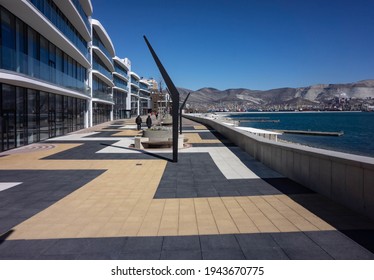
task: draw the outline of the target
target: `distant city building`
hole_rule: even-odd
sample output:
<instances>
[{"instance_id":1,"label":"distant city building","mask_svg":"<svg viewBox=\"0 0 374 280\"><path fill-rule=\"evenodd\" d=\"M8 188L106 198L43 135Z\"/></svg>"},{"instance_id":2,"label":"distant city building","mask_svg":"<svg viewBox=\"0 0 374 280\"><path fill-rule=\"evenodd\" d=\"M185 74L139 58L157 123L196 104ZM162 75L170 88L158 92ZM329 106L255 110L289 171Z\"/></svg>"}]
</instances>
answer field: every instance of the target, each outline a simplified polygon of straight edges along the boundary
<instances>
[{"instance_id":1,"label":"distant city building","mask_svg":"<svg viewBox=\"0 0 374 280\"><path fill-rule=\"evenodd\" d=\"M130 59L117 57L114 46L104 27L100 22L92 18L93 7L90 0L0 0L0 48L0 151L6 150L44 140L107 121L124 118L139 114L146 114L151 108L149 85L148 81L140 82L140 77L131 70Z\"/></svg>"}]
</instances>

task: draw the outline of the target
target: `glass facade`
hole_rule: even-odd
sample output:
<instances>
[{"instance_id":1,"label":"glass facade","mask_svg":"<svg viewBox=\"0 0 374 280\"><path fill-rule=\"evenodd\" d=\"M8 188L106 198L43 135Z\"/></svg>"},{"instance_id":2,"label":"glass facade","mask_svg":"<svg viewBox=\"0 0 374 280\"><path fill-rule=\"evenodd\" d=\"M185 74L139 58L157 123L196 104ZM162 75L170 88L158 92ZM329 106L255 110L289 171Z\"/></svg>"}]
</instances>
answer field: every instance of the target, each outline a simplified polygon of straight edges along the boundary
<instances>
[{"instance_id":1,"label":"glass facade","mask_svg":"<svg viewBox=\"0 0 374 280\"><path fill-rule=\"evenodd\" d=\"M96 70L107 77L110 80L114 79L111 72L107 67L94 52L93 54L93 69Z\"/></svg>"},{"instance_id":2,"label":"glass facade","mask_svg":"<svg viewBox=\"0 0 374 280\"><path fill-rule=\"evenodd\" d=\"M109 86L99 78L97 76L93 75L92 81L93 93L93 98L96 98L112 102L113 101L112 92L112 88Z\"/></svg>"},{"instance_id":3,"label":"glass facade","mask_svg":"<svg viewBox=\"0 0 374 280\"><path fill-rule=\"evenodd\" d=\"M147 100L140 98L140 103L139 101L140 105L139 103L140 107L140 114L145 115L147 115L149 113L149 109L150 109L148 106L148 100Z\"/></svg>"},{"instance_id":4,"label":"glass facade","mask_svg":"<svg viewBox=\"0 0 374 280\"><path fill-rule=\"evenodd\" d=\"M113 107L113 117L114 119L118 119L127 118L126 107L126 101L127 93L124 92L119 90L114 89L113 92L113 100L115 104Z\"/></svg>"},{"instance_id":5,"label":"glass facade","mask_svg":"<svg viewBox=\"0 0 374 280\"><path fill-rule=\"evenodd\" d=\"M123 89L127 91L128 91L128 83L115 75L113 75L114 79L114 82L115 86Z\"/></svg>"},{"instance_id":6,"label":"glass facade","mask_svg":"<svg viewBox=\"0 0 374 280\"><path fill-rule=\"evenodd\" d=\"M72 2L80 15L86 26L89 32L90 32L90 24L89 19L84 10L79 0L72 0Z\"/></svg>"},{"instance_id":7,"label":"glass facade","mask_svg":"<svg viewBox=\"0 0 374 280\"><path fill-rule=\"evenodd\" d=\"M68 38L80 51L86 58L89 58L89 54L87 46L87 42L84 39L69 20L56 5L52 0L29 0L48 20Z\"/></svg>"},{"instance_id":8,"label":"glass facade","mask_svg":"<svg viewBox=\"0 0 374 280\"><path fill-rule=\"evenodd\" d=\"M87 75L87 69L82 66L56 46L50 42L44 37L27 25L4 8L0 7L0 20L1 24L0 33L0 68L20 73L65 87L71 89L76 90L83 94L87 94L85 86Z\"/></svg>"},{"instance_id":9,"label":"glass facade","mask_svg":"<svg viewBox=\"0 0 374 280\"><path fill-rule=\"evenodd\" d=\"M110 53L100 39L99 36L95 30L93 30L93 45L97 47L106 55L108 59L112 62L112 57Z\"/></svg>"},{"instance_id":10,"label":"glass facade","mask_svg":"<svg viewBox=\"0 0 374 280\"><path fill-rule=\"evenodd\" d=\"M96 125L101 123L110 121L110 117L112 109L112 105L105 104L94 102L93 103L93 125Z\"/></svg>"},{"instance_id":11,"label":"glass facade","mask_svg":"<svg viewBox=\"0 0 374 280\"><path fill-rule=\"evenodd\" d=\"M0 151L3 151L40 141L53 137L60 136L70 132L84 128L84 118L86 110L86 100L40 91L33 90L0 83Z\"/></svg>"},{"instance_id":12,"label":"glass facade","mask_svg":"<svg viewBox=\"0 0 374 280\"><path fill-rule=\"evenodd\" d=\"M136 96L131 96L131 116L137 116L138 114L138 97Z\"/></svg>"},{"instance_id":13,"label":"glass facade","mask_svg":"<svg viewBox=\"0 0 374 280\"><path fill-rule=\"evenodd\" d=\"M144 100L139 101L139 80L135 77L131 77L135 85L131 85L131 90L136 96L131 96L131 105L127 99L131 73L117 58L113 60L111 54L99 38L97 33L92 34L94 45L99 48L93 48L91 60L88 53L87 43L81 36L68 19L57 7L52 0L28 0L21 4L26 5L30 2L40 11L40 17L46 18L70 40L92 63L88 70L61 49L50 41L52 34L45 37L33 28L17 17L17 11L13 11L13 6L8 6L13 13L0 4L0 73L7 77L15 77L15 82L9 82L4 79L0 79L0 152L66 134L81 129L91 121L95 125L115 119L127 118L138 113L146 113L147 106ZM90 27L89 18L85 13L79 0L71 0L87 27ZM53 84L61 89L61 94L47 91ZM65 96L66 89L72 90L77 93L77 97ZM116 75L112 73L113 69L102 56L103 52L113 64ZM92 97L92 111L88 111L88 101ZM35 90L38 84L47 90ZM29 79L30 85L26 85L27 81L25 77ZM125 110L128 105L131 109ZM21 80L23 84L16 83ZM92 95L91 90L88 85L92 86ZM92 70L92 75L87 74Z\"/></svg>"},{"instance_id":14,"label":"glass facade","mask_svg":"<svg viewBox=\"0 0 374 280\"><path fill-rule=\"evenodd\" d=\"M128 71L119 64L116 62L114 62L115 73L116 72L120 74L128 79Z\"/></svg>"}]
</instances>

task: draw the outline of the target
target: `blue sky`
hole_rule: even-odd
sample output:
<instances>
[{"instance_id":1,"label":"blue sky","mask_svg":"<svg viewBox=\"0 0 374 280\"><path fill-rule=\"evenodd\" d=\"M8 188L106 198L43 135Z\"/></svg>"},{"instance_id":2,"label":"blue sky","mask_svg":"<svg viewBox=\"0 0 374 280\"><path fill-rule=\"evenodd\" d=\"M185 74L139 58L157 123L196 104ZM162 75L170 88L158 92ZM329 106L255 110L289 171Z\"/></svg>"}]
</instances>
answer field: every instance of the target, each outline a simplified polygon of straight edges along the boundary
<instances>
[{"instance_id":1,"label":"blue sky","mask_svg":"<svg viewBox=\"0 0 374 280\"><path fill-rule=\"evenodd\" d=\"M374 78L374 0L368 0L209 0L91 0L94 10L93 17L101 22L111 38L118 56L122 58L127 57L132 61L133 70L141 76L154 78L159 81L161 77L142 36L146 35L176 86L196 90L203 87L213 87L223 90L229 88L269 89L284 87L299 87L322 83L345 83Z\"/></svg>"}]
</instances>

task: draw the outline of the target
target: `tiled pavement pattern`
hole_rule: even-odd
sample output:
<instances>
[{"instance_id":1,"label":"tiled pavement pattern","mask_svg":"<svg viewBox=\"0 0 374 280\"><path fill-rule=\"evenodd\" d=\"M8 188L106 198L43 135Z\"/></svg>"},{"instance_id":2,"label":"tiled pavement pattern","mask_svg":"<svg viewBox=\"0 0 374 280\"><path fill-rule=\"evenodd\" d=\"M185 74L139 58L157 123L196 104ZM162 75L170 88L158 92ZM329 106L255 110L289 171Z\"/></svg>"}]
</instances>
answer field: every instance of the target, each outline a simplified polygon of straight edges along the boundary
<instances>
[{"instance_id":1,"label":"tiled pavement pattern","mask_svg":"<svg viewBox=\"0 0 374 280\"><path fill-rule=\"evenodd\" d=\"M140 151L131 148L134 136L138 134L129 121L118 121L93 129L53 139L35 148L24 148L0 155L0 234L0 259L374 259L374 226L373 222L285 178L256 161L216 132L193 122L184 120L184 133L188 140L186 148L180 150L179 163L171 163L171 151L159 149Z\"/></svg>"}]
</instances>

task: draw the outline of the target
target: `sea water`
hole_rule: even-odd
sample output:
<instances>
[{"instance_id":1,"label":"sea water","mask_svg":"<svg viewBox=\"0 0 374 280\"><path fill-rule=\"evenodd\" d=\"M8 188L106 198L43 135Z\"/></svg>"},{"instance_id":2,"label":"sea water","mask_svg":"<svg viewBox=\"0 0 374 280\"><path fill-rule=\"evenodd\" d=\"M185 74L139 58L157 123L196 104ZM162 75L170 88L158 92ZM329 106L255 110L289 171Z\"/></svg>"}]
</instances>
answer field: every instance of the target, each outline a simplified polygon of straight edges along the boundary
<instances>
[{"instance_id":1,"label":"sea water","mask_svg":"<svg viewBox=\"0 0 374 280\"><path fill-rule=\"evenodd\" d=\"M277 112L275 113L246 113L229 115L234 119L240 121L240 126L244 126L272 130L309 130L313 131L344 132L343 136L319 136L288 134L284 134L278 137L282 140L299 143L305 145L325 149L338 151L360 155L374 157L374 113L370 112Z\"/></svg>"}]
</instances>

